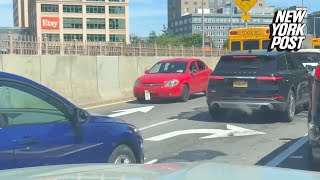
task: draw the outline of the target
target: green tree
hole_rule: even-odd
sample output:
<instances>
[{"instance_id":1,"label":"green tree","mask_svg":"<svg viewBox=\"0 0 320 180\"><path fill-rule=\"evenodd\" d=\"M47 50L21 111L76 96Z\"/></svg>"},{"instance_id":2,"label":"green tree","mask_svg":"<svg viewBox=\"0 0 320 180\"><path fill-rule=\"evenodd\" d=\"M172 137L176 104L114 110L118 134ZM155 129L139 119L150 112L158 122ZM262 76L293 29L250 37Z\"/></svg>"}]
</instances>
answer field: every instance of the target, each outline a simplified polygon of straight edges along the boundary
<instances>
[{"instance_id":1,"label":"green tree","mask_svg":"<svg viewBox=\"0 0 320 180\"><path fill-rule=\"evenodd\" d=\"M147 41L149 42L147 43L155 43L158 37L155 31L151 31L150 33Z\"/></svg>"},{"instance_id":2,"label":"green tree","mask_svg":"<svg viewBox=\"0 0 320 180\"><path fill-rule=\"evenodd\" d=\"M143 43L145 42L139 37L135 35L131 35L130 38L130 40L132 44L136 44L140 42Z\"/></svg>"},{"instance_id":3,"label":"green tree","mask_svg":"<svg viewBox=\"0 0 320 180\"><path fill-rule=\"evenodd\" d=\"M229 39L226 40L228 41L224 41L223 46L223 48L228 48Z\"/></svg>"}]
</instances>

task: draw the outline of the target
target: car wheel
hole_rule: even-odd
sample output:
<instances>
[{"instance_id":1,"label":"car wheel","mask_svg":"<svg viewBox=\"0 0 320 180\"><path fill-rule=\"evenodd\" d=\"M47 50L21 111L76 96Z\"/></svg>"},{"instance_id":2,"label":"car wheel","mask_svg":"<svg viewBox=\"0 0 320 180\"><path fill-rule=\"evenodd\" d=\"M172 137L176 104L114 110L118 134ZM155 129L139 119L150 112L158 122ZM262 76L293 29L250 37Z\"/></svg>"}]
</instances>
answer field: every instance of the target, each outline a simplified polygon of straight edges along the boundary
<instances>
[{"instance_id":1,"label":"car wheel","mask_svg":"<svg viewBox=\"0 0 320 180\"><path fill-rule=\"evenodd\" d=\"M134 154L131 149L127 146L125 145L119 145L112 153L108 160L108 163L121 164L132 164L136 163L136 160Z\"/></svg>"},{"instance_id":2,"label":"car wheel","mask_svg":"<svg viewBox=\"0 0 320 180\"><path fill-rule=\"evenodd\" d=\"M207 91L203 91L205 97L207 95Z\"/></svg>"},{"instance_id":3,"label":"car wheel","mask_svg":"<svg viewBox=\"0 0 320 180\"><path fill-rule=\"evenodd\" d=\"M217 108L210 108L209 106L209 112L212 120L221 119L223 115L222 110Z\"/></svg>"},{"instance_id":4,"label":"car wheel","mask_svg":"<svg viewBox=\"0 0 320 180\"><path fill-rule=\"evenodd\" d=\"M189 100L190 94L189 95L190 92L189 87L187 85L183 85L182 92L182 96L181 94L180 100L183 102L187 102Z\"/></svg>"},{"instance_id":5,"label":"car wheel","mask_svg":"<svg viewBox=\"0 0 320 180\"><path fill-rule=\"evenodd\" d=\"M295 96L292 90L290 90L288 96L287 105L286 109L283 113L283 117L286 122L292 122L294 118L296 110L295 97Z\"/></svg>"}]
</instances>

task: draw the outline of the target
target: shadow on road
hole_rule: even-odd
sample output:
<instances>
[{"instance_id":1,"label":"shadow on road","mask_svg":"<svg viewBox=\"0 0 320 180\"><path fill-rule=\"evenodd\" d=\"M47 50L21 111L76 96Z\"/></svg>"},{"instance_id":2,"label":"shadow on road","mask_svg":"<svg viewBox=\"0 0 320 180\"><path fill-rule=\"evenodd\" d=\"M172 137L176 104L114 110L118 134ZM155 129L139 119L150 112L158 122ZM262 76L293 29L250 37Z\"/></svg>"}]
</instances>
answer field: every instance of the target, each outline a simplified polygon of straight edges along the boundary
<instances>
[{"instance_id":1,"label":"shadow on road","mask_svg":"<svg viewBox=\"0 0 320 180\"><path fill-rule=\"evenodd\" d=\"M187 151L179 152L179 154L171 156L165 158L159 159L158 163L162 163L177 162L190 162L205 161L213 159L219 156L226 156L226 154L222 152L218 151L208 150L194 150L192 151Z\"/></svg>"},{"instance_id":2,"label":"shadow on road","mask_svg":"<svg viewBox=\"0 0 320 180\"><path fill-rule=\"evenodd\" d=\"M225 110L222 116L213 120L212 119L208 111L208 107L203 107L199 108L194 108L193 111L186 112L182 112L176 116L169 117L169 119L183 119L196 121L209 122L216 122L233 123L254 124L260 124L281 123L288 123L283 121L279 115L279 114L272 112L255 112L250 115L247 114L240 111L232 110ZM306 112L302 112L302 113L296 115L296 118L305 118L306 116Z\"/></svg>"},{"instance_id":3,"label":"shadow on road","mask_svg":"<svg viewBox=\"0 0 320 180\"><path fill-rule=\"evenodd\" d=\"M312 167L309 165L308 154L308 147L307 149L308 144L306 143L303 145L296 151L279 164L275 167L284 168L312 171L320 171L320 167ZM292 145L300 139L301 138L295 139L289 139L285 138L283 139L279 139L284 141L284 144L267 155L257 162L255 165L264 166L269 162L289 148Z\"/></svg>"},{"instance_id":4,"label":"shadow on road","mask_svg":"<svg viewBox=\"0 0 320 180\"><path fill-rule=\"evenodd\" d=\"M127 104L166 104L183 103L190 103L188 102L180 102L178 98L173 98L171 99L162 99L147 101L141 102L135 101L127 102ZM203 97L205 96L201 93L199 94L195 94L190 96L189 100L191 100Z\"/></svg>"}]
</instances>

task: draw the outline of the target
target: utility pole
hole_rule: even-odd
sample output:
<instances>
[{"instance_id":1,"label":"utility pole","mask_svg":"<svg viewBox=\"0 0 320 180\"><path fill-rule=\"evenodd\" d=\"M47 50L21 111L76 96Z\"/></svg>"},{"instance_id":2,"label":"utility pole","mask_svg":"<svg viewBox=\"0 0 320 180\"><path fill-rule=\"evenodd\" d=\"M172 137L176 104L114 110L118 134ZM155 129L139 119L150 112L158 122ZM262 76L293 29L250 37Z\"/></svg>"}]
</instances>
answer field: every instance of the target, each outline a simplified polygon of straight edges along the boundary
<instances>
[{"instance_id":1,"label":"utility pole","mask_svg":"<svg viewBox=\"0 0 320 180\"><path fill-rule=\"evenodd\" d=\"M205 35L204 28L205 30L204 25L205 25L204 20L204 0L202 0L202 48L204 53L205 41Z\"/></svg>"}]
</instances>

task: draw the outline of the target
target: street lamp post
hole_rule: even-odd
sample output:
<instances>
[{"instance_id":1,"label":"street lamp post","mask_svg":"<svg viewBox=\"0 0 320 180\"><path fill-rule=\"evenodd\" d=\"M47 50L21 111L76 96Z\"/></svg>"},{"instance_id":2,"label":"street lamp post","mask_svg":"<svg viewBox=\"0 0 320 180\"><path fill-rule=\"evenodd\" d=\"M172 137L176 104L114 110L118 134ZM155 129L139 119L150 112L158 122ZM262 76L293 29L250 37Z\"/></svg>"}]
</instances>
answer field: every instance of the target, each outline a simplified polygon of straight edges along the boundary
<instances>
[{"instance_id":1,"label":"street lamp post","mask_svg":"<svg viewBox=\"0 0 320 180\"><path fill-rule=\"evenodd\" d=\"M204 25L205 25L204 22L204 0L202 0L202 48L204 52L205 40L205 36L204 38L205 35L204 28L205 30Z\"/></svg>"}]
</instances>

